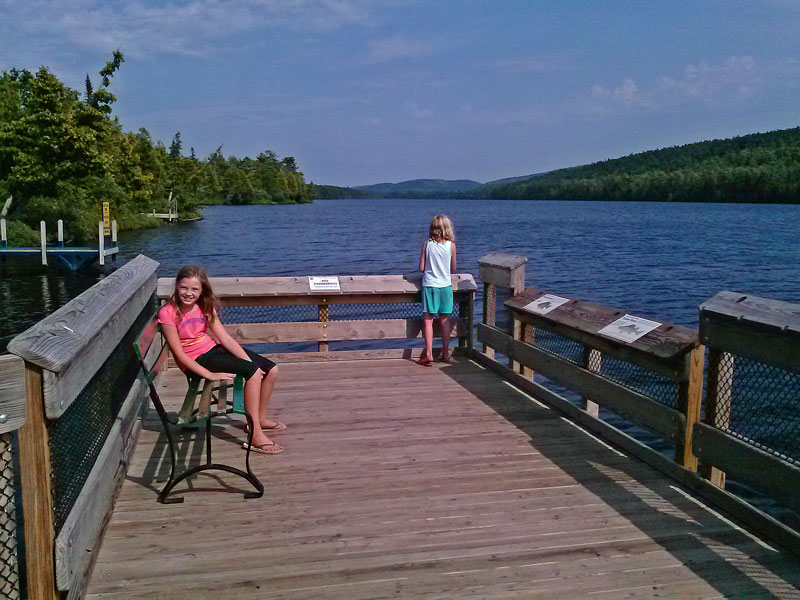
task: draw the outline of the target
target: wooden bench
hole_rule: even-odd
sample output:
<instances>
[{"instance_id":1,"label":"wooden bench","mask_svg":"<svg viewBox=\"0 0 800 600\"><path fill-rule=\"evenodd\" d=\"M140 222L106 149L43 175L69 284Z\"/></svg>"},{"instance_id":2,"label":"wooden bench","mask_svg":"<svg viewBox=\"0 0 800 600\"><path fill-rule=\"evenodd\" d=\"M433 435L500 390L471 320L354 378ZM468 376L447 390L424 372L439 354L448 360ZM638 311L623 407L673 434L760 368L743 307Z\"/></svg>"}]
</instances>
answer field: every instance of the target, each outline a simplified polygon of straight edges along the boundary
<instances>
[{"instance_id":1,"label":"wooden bench","mask_svg":"<svg viewBox=\"0 0 800 600\"><path fill-rule=\"evenodd\" d=\"M262 497L264 490L263 485L250 469L250 450L254 428L252 419L244 409L243 391L244 383L242 376L236 376L233 383L233 403L229 406L227 400L229 384L224 381L213 381L195 376L188 378L189 386L182 406L175 419L171 419L164 408L155 386L156 375L166 366L169 347L162 333L155 313L134 341L134 347L147 383L151 400L163 424L170 448L171 468L169 480L159 494L158 501L162 503L183 503L183 497L167 498L170 491L181 481L199 472L213 469L226 471L243 477L255 487L256 491L246 492L245 498ZM248 426L248 448L245 455L246 471L230 466L211 462L211 422L214 417L227 415L232 413L245 414ZM172 429L185 430L193 427L205 421L206 453L206 463L188 468L176 476L177 459Z\"/></svg>"}]
</instances>

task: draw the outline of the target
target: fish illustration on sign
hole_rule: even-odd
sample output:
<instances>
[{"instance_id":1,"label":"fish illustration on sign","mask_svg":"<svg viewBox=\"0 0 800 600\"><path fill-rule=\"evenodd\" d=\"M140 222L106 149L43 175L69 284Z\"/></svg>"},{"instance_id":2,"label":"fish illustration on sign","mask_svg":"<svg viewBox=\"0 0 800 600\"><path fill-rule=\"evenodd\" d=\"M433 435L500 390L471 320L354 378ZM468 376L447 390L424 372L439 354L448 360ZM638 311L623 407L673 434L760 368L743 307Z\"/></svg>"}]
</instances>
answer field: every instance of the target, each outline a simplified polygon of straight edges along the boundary
<instances>
[{"instance_id":1,"label":"fish illustration on sign","mask_svg":"<svg viewBox=\"0 0 800 600\"><path fill-rule=\"evenodd\" d=\"M552 306L552 302L548 301L546 301L538 304L537 303L537 308L541 309L539 310L544 310Z\"/></svg>"},{"instance_id":2,"label":"fish illustration on sign","mask_svg":"<svg viewBox=\"0 0 800 600\"><path fill-rule=\"evenodd\" d=\"M523 307L523 309L539 314L545 314L566 303L569 302L569 299L549 294L544 294Z\"/></svg>"},{"instance_id":3,"label":"fish illustration on sign","mask_svg":"<svg viewBox=\"0 0 800 600\"><path fill-rule=\"evenodd\" d=\"M625 333L633 335L641 335L644 333L633 324L629 324L618 327L618 331L621 333Z\"/></svg>"},{"instance_id":4,"label":"fish illustration on sign","mask_svg":"<svg viewBox=\"0 0 800 600\"><path fill-rule=\"evenodd\" d=\"M627 314L604 327L598 331L598 333L621 341L627 343L631 343L657 328L661 323L649 320L632 315Z\"/></svg>"}]
</instances>

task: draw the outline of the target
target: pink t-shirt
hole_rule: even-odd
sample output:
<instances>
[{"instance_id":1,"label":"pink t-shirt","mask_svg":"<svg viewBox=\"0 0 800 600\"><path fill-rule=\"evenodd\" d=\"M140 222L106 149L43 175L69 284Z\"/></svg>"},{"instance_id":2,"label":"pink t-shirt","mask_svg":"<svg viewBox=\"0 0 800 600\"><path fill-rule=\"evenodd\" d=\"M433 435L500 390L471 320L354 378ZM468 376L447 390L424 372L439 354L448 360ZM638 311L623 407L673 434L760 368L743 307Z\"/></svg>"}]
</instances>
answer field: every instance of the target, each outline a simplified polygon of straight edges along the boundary
<instances>
[{"instance_id":1,"label":"pink t-shirt","mask_svg":"<svg viewBox=\"0 0 800 600\"><path fill-rule=\"evenodd\" d=\"M182 347L187 356L194 360L218 344L207 333L207 325L203 314L199 306L195 305L188 313L184 314L179 324L174 305L170 303L161 307L158 312L158 323L176 326Z\"/></svg>"}]
</instances>

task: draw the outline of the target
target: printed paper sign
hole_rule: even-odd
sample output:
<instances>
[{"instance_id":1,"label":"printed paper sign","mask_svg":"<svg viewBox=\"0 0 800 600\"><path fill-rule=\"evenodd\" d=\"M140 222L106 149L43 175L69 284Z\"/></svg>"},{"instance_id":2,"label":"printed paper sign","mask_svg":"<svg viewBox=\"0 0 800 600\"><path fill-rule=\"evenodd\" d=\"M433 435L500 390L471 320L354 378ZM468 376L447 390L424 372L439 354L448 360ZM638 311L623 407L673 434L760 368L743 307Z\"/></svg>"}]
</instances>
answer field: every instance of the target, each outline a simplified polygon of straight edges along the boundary
<instances>
[{"instance_id":1,"label":"printed paper sign","mask_svg":"<svg viewBox=\"0 0 800 600\"><path fill-rule=\"evenodd\" d=\"M627 314L605 327L600 329L598 333L627 343L633 342L658 327L661 323Z\"/></svg>"},{"instance_id":2,"label":"printed paper sign","mask_svg":"<svg viewBox=\"0 0 800 600\"><path fill-rule=\"evenodd\" d=\"M331 277L318 277L308 276L310 291L340 291L339 276Z\"/></svg>"},{"instance_id":3,"label":"printed paper sign","mask_svg":"<svg viewBox=\"0 0 800 600\"><path fill-rule=\"evenodd\" d=\"M523 307L526 310L539 314L546 314L569 301L569 299L549 294L545 294Z\"/></svg>"}]
</instances>

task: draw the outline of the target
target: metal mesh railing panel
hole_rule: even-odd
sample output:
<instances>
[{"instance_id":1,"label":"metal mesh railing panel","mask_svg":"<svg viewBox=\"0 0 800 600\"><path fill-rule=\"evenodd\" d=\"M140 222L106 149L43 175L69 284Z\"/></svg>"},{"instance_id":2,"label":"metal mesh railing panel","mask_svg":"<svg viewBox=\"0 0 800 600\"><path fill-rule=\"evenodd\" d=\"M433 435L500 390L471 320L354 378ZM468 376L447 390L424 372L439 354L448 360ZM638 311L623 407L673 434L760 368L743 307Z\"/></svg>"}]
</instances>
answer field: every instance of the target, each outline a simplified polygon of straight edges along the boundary
<instances>
[{"instance_id":1,"label":"metal mesh railing panel","mask_svg":"<svg viewBox=\"0 0 800 600\"><path fill-rule=\"evenodd\" d=\"M495 321L495 327L503 331L510 332L511 330L512 318L512 312L504 304L504 302L512 297L512 291L507 288L496 288L495 308L496 312Z\"/></svg>"},{"instance_id":2,"label":"metal mesh railing panel","mask_svg":"<svg viewBox=\"0 0 800 600\"><path fill-rule=\"evenodd\" d=\"M309 322L316 322L318 318L318 305L310 305L268 306L255 305L251 306L225 306L220 312L220 319L223 324L266 323Z\"/></svg>"},{"instance_id":3,"label":"metal mesh railing panel","mask_svg":"<svg viewBox=\"0 0 800 600\"><path fill-rule=\"evenodd\" d=\"M708 393L713 393L712 386L716 388L716 398L714 414L706 416L707 421L723 431L764 451L777 456L795 465L800 465L800 412L796 409L800 403L800 373L791 372L744 357L722 353L717 384L710 379Z\"/></svg>"},{"instance_id":4,"label":"metal mesh railing panel","mask_svg":"<svg viewBox=\"0 0 800 600\"><path fill-rule=\"evenodd\" d=\"M13 450L14 434L10 432L0 435L0 503L3 507L0 511L0 598L16 599L21 597L20 560L20 545L18 539L20 529L17 518L18 510L18 499L17 478L15 474Z\"/></svg>"},{"instance_id":5,"label":"metal mesh railing panel","mask_svg":"<svg viewBox=\"0 0 800 600\"><path fill-rule=\"evenodd\" d=\"M155 306L152 302L147 304L110 356L61 417L47 422L52 471L52 483L54 510L54 528L59 532L79 495L91 471L124 401L139 371L139 365L132 343L153 313Z\"/></svg>"},{"instance_id":6,"label":"metal mesh railing panel","mask_svg":"<svg viewBox=\"0 0 800 600\"><path fill-rule=\"evenodd\" d=\"M320 309L318 305L266 306L257 306L232 306L224 307L220 314L221 321L225 324L267 323L317 322L320 317ZM420 318L423 313L422 302L402 302L398 303L338 304L324 305L328 310L328 321L345 321ZM455 302L452 317L459 317L459 303Z\"/></svg>"},{"instance_id":7,"label":"metal mesh railing panel","mask_svg":"<svg viewBox=\"0 0 800 600\"><path fill-rule=\"evenodd\" d=\"M659 375L635 364L589 348L584 344L567 338L547 330L525 325L522 335L523 341L559 357L573 364L584 367L626 388L637 392L672 408L677 408L679 389L678 384L670 379Z\"/></svg>"}]
</instances>

